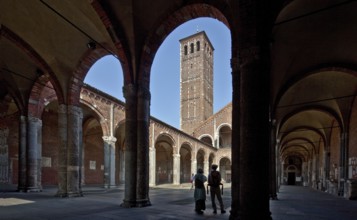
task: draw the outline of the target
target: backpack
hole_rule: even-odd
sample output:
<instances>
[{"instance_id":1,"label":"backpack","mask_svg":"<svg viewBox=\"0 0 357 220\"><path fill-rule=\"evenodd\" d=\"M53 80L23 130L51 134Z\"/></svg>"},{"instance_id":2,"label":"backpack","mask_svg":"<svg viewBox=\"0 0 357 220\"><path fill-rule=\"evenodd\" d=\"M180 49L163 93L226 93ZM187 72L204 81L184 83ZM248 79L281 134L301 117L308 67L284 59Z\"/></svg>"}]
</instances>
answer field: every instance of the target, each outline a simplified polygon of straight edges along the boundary
<instances>
[{"instance_id":1,"label":"backpack","mask_svg":"<svg viewBox=\"0 0 357 220\"><path fill-rule=\"evenodd\" d=\"M221 177L219 172L214 170L215 171L211 171L209 180L208 181L209 185L213 187L218 187L220 185L221 181Z\"/></svg>"}]
</instances>

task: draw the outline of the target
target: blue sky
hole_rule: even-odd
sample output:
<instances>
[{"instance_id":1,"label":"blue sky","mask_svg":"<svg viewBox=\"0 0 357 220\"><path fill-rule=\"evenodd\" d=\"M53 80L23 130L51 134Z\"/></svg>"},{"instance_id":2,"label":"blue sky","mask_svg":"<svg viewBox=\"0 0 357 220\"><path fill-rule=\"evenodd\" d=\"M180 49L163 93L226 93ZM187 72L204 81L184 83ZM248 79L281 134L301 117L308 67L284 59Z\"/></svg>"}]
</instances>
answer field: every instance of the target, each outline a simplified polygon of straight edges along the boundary
<instances>
[{"instance_id":1,"label":"blue sky","mask_svg":"<svg viewBox=\"0 0 357 220\"><path fill-rule=\"evenodd\" d=\"M198 31L205 31L215 49L214 54L214 112L216 112L229 103L232 99L232 86L230 62L231 54L231 39L229 29L221 22L215 19L209 18L199 18L187 22L176 28L163 42L155 56L151 71L151 82L150 86L151 96L151 115L177 128L180 128L180 49L179 40L196 33ZM118 60L112 56L106 56L96 62L89 71L84 82L125 102L122 91L123 83L123 75L121 66Z\"/></svg>"}]
</instances>

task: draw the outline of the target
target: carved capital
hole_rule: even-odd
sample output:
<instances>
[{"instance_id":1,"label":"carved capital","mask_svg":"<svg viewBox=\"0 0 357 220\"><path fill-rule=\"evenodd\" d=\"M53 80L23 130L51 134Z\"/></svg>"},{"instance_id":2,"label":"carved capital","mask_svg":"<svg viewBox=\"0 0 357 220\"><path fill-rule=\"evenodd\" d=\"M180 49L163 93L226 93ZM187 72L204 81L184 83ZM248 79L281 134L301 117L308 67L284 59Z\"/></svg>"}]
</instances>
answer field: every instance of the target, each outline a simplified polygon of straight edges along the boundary
<instances>
[{"instance_id":1,"label":"carved capital","mask_svg":"<svg viewBox=\"0 0 357 220\"><path fill-rule=\"evenodd\" d=\"M135 98L137 95L137 86L133 84L127 84L129 85L124 85L123 88L123 94L126 100L128 100L135 99Z\"/></svg>"},{"instance_id":2,"label":"carved capital","mask_svg":"<svg viewBox=\"0 0 357 220\"><path fill-rule=\"evenodd\" d=\"M112 136L104 136L102 137L104 141L110 144L113 144L117 141L116 137Z\"/></svg>"},{"instance_id":3,"label":"carved capital","mask_svg":"<svg viewBox=\"0 0 357 220\"><path fill-rule=\"evenodd\" d=\"M78 106L69 105L67 111L68 114L74 115L80 117L78 118L83 118L82 108Z\"/></svg>"},{"instance_id":4,"label":"carved capital","mask_svg":"<svg viewBox=\"0 0 357 220\"><path fill-rule=\"evenodd\" d=\"M42 126L42 120L38 118L29 116L27 120L28 120L29 123L33 123L38 125L41 126Z\"/></svg>"},{"instance_id":5,"label":"carved capital","mask_svg":"<svg viewBox=\"0 0 357 220\"><path fill-rule=\"evenodd\" d=\"M142 99L149 100L151 99L151 95L150 91L147 87L141 86L139 86L138 89L138 97Z\"/></svg>"},{"instance_id":6,"label":"carved capital","mask_svg":"<svg viewBox=\"0 0 357 220\"><path fill-rule=\"evenodd\" d=\"M66 114L67 112L67 106L63 104L60 104L58 107L58 113L61 114Z\"/></svg>"}]
</instances>

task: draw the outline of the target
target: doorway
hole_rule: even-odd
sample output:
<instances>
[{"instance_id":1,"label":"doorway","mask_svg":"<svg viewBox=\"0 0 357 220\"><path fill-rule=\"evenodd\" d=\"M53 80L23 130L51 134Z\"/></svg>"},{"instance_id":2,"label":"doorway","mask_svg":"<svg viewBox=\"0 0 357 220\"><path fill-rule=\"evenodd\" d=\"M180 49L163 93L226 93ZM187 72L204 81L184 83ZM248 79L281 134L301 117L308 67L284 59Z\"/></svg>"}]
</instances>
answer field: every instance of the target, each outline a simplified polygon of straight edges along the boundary
<instances>
[{"instance_id":1,"label":"doorway","mask_svg":"<svg viewBox=\"0 0 357 220\"><path fill-rule=\"evenodd\" d=\"M288 175L288 185L295 185L295 178L296 180L295 176L295 172L289 172Z\"/></svg>"}]
</instances>

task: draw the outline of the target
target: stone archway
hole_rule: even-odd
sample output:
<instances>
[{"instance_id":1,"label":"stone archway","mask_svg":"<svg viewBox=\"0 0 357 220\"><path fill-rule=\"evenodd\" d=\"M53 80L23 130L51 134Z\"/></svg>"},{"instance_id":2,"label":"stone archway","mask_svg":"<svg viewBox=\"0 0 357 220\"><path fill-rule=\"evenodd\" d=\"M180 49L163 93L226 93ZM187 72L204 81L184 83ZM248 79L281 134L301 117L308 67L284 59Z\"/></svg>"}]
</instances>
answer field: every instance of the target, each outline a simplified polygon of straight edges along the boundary
<instances>
[{"instance_id":1,"label":"stone archway","mask_svg":"<svg viewBox=\"0 0 357 220\"><path fill-rule=\"evenodd\" d=\"M225 157L221 159L219 163L219 168L221 175L223 181L226 182L231 182L231 161L227 158Z\"/></svg>"},{"instance_id":2,"label":"stone archway","mask_svg":"<svg viewBox=\"0 0 357 220\"><path fill-rule=\"evenodd\" d=\"M201 149L197 152L196 158L197 162L197 169L202 168L204 170L205 170L204 163L205 152Z\"/></svg>"},{"instance_id":3,"label":"stone archway","mask_svg":"<svg viewBox=\"0 0 357 220\"><path fill-rule=\"evenodd\" d=\"M219 128L219 148L231 147L232 143L231 145L232 134L232 130L228 125L224 125Z\"/></svg>"},{"instance_id":4,"label":"stone archway","mask_svg":"<svg viewBox=\"0 0 357 220\"><path fill-rule=\"evenodd\" d=\"M172 138L167 135L162 135L158 137L158 138L155 145L156 155L156 184L174 183L173 182L173 146L174 144Z\"/></svg>"},{"instance_id":5,"label":"stone archway","mask_svg":"<svg viewBox=\"0 0 357 220\"><path fill-rule=\"evenodd\" d=\"M84 121L83 134L83 157L82 155L83 160L82 164L83 168L83 172L82 178L84 178L82 181L83 184L104 184L104 147L103 134L100 122L93 117L91 117Z\"/></svg>"},{"instance_id":6,"label":"stone archway","mask_svg":"<svg viewBox=\"0 0 357 220\"><path fill-rule=\"evenodd\" d=\"M180 183L183 183L190 182L191 178L191 147L187 144L183 144L180 149Z\"/></svg>"}]
</instances>

